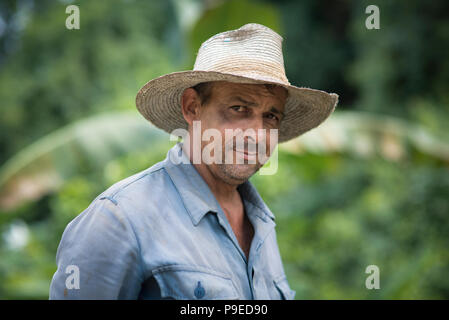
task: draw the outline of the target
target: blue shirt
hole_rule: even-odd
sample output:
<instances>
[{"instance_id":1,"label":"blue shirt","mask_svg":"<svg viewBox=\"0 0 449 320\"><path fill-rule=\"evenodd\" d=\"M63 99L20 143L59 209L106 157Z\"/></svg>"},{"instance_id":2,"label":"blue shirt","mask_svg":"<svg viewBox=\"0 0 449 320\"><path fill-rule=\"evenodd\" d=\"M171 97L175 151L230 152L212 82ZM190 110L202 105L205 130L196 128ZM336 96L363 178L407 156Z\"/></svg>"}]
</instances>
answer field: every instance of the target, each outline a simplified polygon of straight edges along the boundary
<instances>
[{"instance_id":1,"label":"blue shirt","mask_svg":"<svg viewBox=\"0 0 449 320\"><path fill-rule=\"evenodd\" d=\"M274 216L251 183L247 181L238 187L248 217L254 228L254 232L248 260L242 250L224 213L211 190L184 153L180 142L167 152L166 159L143 171L115 184L97 197L90 206L67 225L57 251L57 269L50 285L50 299L294 299L295 292L289 288L276 240ZM183 161L172 161L176 156Z\"/></svg>"}]
</instances>

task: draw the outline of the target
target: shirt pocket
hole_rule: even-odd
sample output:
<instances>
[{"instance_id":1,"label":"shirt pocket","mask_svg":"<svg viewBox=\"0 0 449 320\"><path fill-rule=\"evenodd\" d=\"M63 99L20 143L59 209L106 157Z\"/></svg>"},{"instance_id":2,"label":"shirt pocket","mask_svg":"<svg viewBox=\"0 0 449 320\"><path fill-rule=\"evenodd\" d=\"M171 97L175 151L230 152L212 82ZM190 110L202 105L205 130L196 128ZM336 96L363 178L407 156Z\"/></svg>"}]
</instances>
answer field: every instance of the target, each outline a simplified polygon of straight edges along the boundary
<instances>
[{"instance_id":1,"label":"shirt pocket","mask_svg":"<svg viewBox=\"0 0 449 320\"><path fill-rule=\"evenodd\" d=\"M208 300L230 300L240 298L231 278L224 274L205 268L193 266L175 265L158 268L152 273L159 286L161 293L161 298L166 299L195 300L199 299Z\"/></svg>"},{"instance_id":2,"label":"shirt pocket","mask_svg":"<svg viewBox=\"0 0 449 320\"><path fill-rule=\"evenodd\" d=\"M296 293L296 291L290 289L287 279L285 275L281 275L273 280L274 284L278 291L282 300L293 300Z\"/></svg>"}]
</instances>

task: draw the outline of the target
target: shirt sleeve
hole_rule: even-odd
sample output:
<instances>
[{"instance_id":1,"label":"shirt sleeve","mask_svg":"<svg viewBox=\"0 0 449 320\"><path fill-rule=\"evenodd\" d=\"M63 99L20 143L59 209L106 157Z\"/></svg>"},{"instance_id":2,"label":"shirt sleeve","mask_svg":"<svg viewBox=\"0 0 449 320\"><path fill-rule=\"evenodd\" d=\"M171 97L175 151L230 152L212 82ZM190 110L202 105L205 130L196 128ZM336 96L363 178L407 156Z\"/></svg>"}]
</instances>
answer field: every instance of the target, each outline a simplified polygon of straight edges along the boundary
<instances>
[{"instance_id":1,"label":"shirt sleeve","mask_svg":"<svg viewBox=\"0 0 449 320\"><path fill-rule=\"evenodd\" d=\"M57 269L51 281L49 299L137 299L139 294L143 277L139 245L133 229L120 204L114 199L107 197L103 197L96 200L67 226L62 236L56 255Z\"/></svg>"}]
</instances>

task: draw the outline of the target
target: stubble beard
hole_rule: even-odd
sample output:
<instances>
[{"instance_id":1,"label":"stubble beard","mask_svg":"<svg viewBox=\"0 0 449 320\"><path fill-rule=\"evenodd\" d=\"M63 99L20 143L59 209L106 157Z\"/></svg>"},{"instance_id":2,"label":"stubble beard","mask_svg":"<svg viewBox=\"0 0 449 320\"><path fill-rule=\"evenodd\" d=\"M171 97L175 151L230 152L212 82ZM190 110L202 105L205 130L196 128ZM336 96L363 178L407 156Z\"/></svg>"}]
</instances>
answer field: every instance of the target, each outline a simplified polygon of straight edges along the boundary
<instances>
[{"instance_id":1,"label":"stubble beard","mask_svg":"<svg viewBox=\"0 0 449 320\"><path fill-rule=\"evenodd\" d=\"M258 164L227 164L223 163L216 165L219 172L220 178L227 183L232 184L240 184L246 181L260 169L262 165Z\"/></svg>"}]
</instances>

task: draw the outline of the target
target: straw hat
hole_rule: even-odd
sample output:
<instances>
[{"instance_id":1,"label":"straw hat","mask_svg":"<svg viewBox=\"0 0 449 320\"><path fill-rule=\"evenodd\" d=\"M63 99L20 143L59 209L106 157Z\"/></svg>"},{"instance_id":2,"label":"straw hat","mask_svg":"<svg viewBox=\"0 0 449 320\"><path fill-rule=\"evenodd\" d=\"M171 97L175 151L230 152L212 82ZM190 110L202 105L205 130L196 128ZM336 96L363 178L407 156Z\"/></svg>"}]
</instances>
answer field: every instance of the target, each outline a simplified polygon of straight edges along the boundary
<instances>
[{"instance_id":1,"label":"straw hat","mask_svg":"<svg viewBox=\"0 0 449 320\"><path fill-rule=\"evenodd\" d=\"M285 116L280 125L278 141L283 142L298 136L322 123L334 110L338 101L338 95L318 90L290 85L285 73L282 50L282 37L271 29L259 24L251 23L245 25L238 29L224 32L215 35L204 42L199 49L193 70L171 73L152 80L145 84L138 92L136 99L137 108L144 117L156 126L170 133L175 129L188 127L181 110L181 97L184 90L201 82L220 81L254 84L269 83L279 85L287 89L289 93L284 110Z\"/></svg>"}]
</instances>

